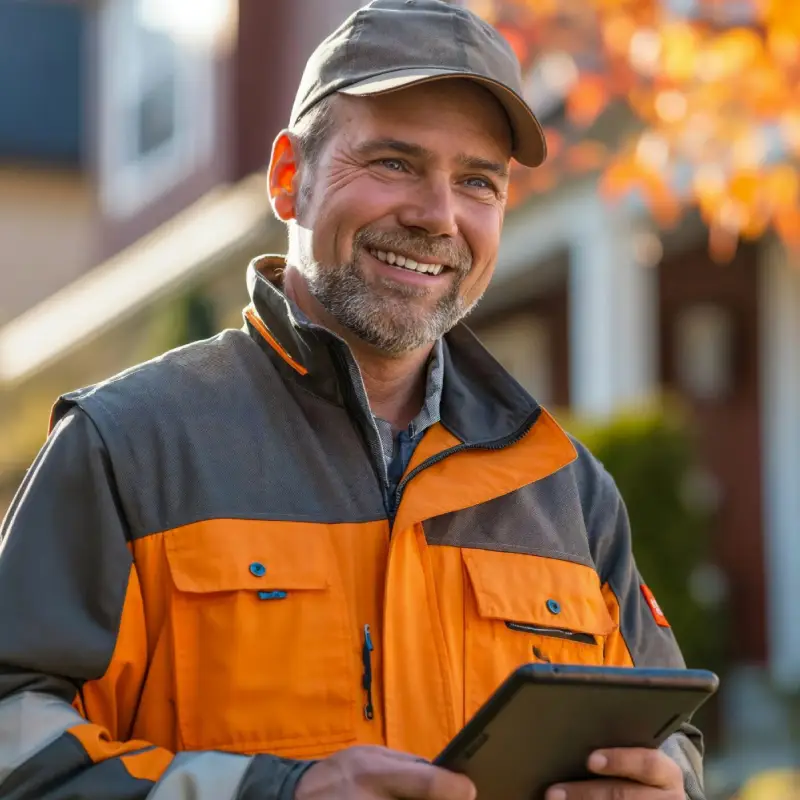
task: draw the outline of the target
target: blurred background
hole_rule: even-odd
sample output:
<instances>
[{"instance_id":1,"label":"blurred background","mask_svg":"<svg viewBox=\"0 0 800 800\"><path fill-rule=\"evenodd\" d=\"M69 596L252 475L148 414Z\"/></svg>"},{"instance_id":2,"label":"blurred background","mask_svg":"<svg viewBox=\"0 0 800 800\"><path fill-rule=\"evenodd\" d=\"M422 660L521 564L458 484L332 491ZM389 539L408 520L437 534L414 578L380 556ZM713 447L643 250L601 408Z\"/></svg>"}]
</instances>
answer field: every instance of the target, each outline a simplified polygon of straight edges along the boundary
<instances>
[{"instance_id":1,"label":"blurred background","mask_svg":"<svg viewBox=\"0 0 800 800\"><path fill-rule=\"evenodd\" d=\"M800 369L800 178L800 5L793 0L463 0L502 31L521 59L527 96L547 130L551 158L539 171L517 171L495 280L470 325L507 368L597 454L617 480L631 512L638 562L672 623L690 665L716 669L724 687L699 720L708 739L707 781L710 800L786 800L800 797ZM319 40L361 3L353 0L0 0L0 515L4 512L46 433L49 409L59 393L95 382L165 350L241 323L246 262L261 252L284 252L285 236L266 203L264 173L272 139L286 121L304 61Z\"/></svg>"}]
</instances>

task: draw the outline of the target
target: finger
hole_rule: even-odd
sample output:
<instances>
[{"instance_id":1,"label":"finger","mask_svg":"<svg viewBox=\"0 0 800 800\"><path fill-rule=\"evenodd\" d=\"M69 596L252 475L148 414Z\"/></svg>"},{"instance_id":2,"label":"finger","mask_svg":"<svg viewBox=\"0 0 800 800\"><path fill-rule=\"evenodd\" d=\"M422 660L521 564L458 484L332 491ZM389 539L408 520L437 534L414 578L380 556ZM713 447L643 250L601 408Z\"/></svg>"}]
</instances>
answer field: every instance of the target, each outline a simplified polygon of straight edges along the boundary
<instances>
[{"instance_id":1,"label":"finger","mask_svg":"<svg viewBox=\"0 0 800 800\"><path fill-rule=\"evenodd\" d=\"M380 746L373 746L376 751L393 759L406 762L412 763L431 764L429 760L408 752L392 750L388 748Z\"/></svg>"},{"instance_id":2,"label":"finger","mask_svg":"<svg viewBox=\"0 0 800 800\"><path fill-rule=\"evenodd\" d=\"M587 766L593 772L600 775L626 779L655 788L666 789L674 789L683 783L682 773L677 763L660 750L641 748L621 748L596 751L590 756Z\"/></svg>"},{"instance_id":3,"label":"finger","mask_svg":"<svg viewBox=\"0 0 800 800\"><path fill-rule=\"evenodd\" d=\"M408 752L393 750L383 746L373 745L362 745L350 748L350 752L354 752L358 751L359 755L373 763L382 763L386 760L408 764L416 763L427 764L432 763L426 759Z\"/></svg>"},{"instance_id":4,"label":"finger","mask_svg":"<svg viewBox=\"0 0 800 800\"><path fill-rule=\"evenodd\" d=\"M585 781L553 786L548 789L545 796L545 800L645 800L652 796L653 788L628 781L621 781L610 779L599 781Z\"/></svg>"},{"instance_id":5,"label":"finger","mask_svg":"<svg viewBox=\"0 0 800 800\"><path fill-rule=\"evenodd\" d=\"M476 794L475 787L469 779L462 775L418 761L398 763L396 769L386 771L381 777L381 786L390 796L410 800L475 800Z\"/></svg>"},{"instance_id":6,"label":"finger","mask_svg":"<svg viewBox=\"0 0 800 800\"><path fill-rule=\"evenodd\" d=\"M475 800L478 792L471 780L465 776L440 768L431 766L426 769L431 773L432 777L425 800Z\"/></svg>"}]
</instances>

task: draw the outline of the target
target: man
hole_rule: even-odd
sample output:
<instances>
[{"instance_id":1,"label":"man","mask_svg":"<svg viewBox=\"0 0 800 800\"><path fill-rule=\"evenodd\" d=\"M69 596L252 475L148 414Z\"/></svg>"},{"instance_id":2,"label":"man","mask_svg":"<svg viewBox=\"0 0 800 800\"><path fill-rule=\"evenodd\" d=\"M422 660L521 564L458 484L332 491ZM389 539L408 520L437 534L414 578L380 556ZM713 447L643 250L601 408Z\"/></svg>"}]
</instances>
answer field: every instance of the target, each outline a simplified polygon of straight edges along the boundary
<instances>
[{"instance_id":1,"label":"man","mask_svg":"<svg viewBox=\"0 0 800 800\"><path fill-rule=\"evenodd\" d=\"M436 0L375 0L344 23L310 58L288 128L277 137L268 173L272 209L289 227L288 257L256 259L250 268L246 328L177 350L99 385L62 397L54 408L51 433L4 522L0 578L0 793L2 800L133 799L405 798L466 800L475 794L469 781L428 763L516 665L536 660L593 664L683 665L677 645L635 569L624 507L610 476L457 324L483 295L495 265L506 203L510 158L535 167L545 158L542 131L521 97L519 65L496 31L465 10ZM551 800L672 800L702 797L697 735L688 728L659 752L620 750L594 754L590 767L605 779L550 789Z\"/></svg>"}]
</instances>

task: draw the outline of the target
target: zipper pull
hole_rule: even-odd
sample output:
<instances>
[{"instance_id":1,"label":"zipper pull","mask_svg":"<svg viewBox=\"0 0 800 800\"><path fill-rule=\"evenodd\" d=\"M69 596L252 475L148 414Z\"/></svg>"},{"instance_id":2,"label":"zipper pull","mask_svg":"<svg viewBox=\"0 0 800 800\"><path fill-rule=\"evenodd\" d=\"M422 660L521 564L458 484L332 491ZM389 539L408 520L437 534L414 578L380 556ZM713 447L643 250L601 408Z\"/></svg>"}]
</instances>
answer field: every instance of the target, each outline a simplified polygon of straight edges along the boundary
<instances>
[{"instance_id":1,"label":"zipper pull","mask_svg":"<svg viewBox=\"0 0 800 800\"><path fill-rule=\"evenodd\" d=\"M371 636L370 625L366 624L364 627L365 644L370 652L374 651L374 647Z\"/></svg>"},{"instance_id":2,"label":"zipper pull","mask_svg":"<svg viewBox=\"0 0 800 800\"><path fill-rule=\"evenodd\" d=\"M362 652L363 667L364 669L362 684L363 688L366 693L366 702L364 708L364 713L365 719L370 720L374 719L374 709L372 699L372 660L371 655L374 648L369 625L365 624L363 629L364 635L364 642Z\"/></svg>"}]
</instances>

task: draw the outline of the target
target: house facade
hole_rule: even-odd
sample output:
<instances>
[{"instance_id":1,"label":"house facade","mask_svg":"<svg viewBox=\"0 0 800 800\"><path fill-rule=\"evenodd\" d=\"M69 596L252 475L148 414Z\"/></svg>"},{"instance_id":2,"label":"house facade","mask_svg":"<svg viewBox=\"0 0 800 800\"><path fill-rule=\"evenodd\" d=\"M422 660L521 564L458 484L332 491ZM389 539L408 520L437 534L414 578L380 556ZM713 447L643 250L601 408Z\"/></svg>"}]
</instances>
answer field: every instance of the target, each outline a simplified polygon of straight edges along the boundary
<instances>
[{"instance_id":1,"label":"house facade","mask_svg":"<svg viewBox=\"0 0 800 800\"><path fill-rule=\"evenodd\" d=\"M800 339L800 258L771 238L741 247L731 264L717 264L708 256L707 231L691 216L667 235L658 233L642 209L604 201L595 179L588 177L534 198L508 216L494 288L471 322L478 335L542 402L568 408L576 416L601 419L638 405L665 391L677 396L690 410L707 479L704 489L714 507L713 551L724 576L733 626L730 645L733 664L719 699L723 738L720 756L709 764L711 787L735 784L758 769L795 763L797 744L785 696L800 688L800 627L795 622L795 579L800 565L800 361L795 348Z\"/></svg>"},{"instance_id":2,"label":"house facade","mask_svg":"<svg viewBox=\"0 0 800 800\"><path fill-rule=\"evenodd\" d=\"M32 3L0 2L0 73L16 76L0 85L0 380L0 507L6 506L41 439L51 400L67 387L83 385L155 353L170 299L208 280L222 324L237 324L231 309L246 303L242 261L257 251L283 249L283 232L271 217L259 170L267 163L273 138L288 119L294 91L307 57L321 38L358 5L357 0L206 0L198 4L174 0L38 0Z\"/></svg>"}]
</instances>

